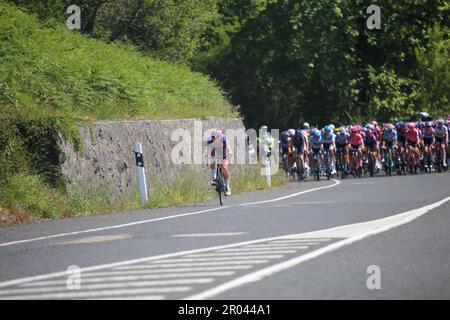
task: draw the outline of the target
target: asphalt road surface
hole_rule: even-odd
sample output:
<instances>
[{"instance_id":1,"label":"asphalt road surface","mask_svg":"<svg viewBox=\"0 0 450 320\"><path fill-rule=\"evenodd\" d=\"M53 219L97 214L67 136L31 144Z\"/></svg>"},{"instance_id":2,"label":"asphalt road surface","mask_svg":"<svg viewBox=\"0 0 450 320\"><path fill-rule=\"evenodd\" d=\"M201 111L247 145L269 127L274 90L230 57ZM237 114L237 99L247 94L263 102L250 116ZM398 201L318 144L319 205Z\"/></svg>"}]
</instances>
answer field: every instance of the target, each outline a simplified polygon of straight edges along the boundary
<instances>
[{"instance_id":1,"label":"asphalt road surface","mask_svg":"<svg viewBox=\"0 0 450 320\"><path fill-rule=\"evenodd\" d=\"M44 222L0 229L0 299L266 299L450 299L450 174L423 174L418 176L384 177L313 182L291 183L286 187L237 195L225 199L223 208L214 201L192 206L146 210Z\"/></svg>"}]
</instances>

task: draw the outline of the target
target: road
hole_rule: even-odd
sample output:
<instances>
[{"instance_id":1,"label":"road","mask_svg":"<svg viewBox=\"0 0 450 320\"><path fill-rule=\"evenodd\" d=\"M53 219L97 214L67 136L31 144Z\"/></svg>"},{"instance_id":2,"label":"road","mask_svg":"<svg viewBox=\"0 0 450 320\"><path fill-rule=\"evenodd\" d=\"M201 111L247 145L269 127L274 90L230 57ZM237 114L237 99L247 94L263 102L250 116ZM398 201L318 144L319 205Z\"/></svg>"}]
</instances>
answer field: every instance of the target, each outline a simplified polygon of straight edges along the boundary
<instances>
[{"instance_id":1,"label":"road","mask_svg":"<svg viewBox=\"0 0 450 320\"><path fill-rule=\"evenodd\" d=\"M280 299L450 299L450 174L424 174L419 176L382 177L314 182L290 183L286 187L237 195L225 199L225 206L219 208L217 201L182 207L145 210L54 221L10 227L0 229L0 299ZM68 266L78 266L80 273L74 273L68 270Z\"/></svg>"}]
</instances>

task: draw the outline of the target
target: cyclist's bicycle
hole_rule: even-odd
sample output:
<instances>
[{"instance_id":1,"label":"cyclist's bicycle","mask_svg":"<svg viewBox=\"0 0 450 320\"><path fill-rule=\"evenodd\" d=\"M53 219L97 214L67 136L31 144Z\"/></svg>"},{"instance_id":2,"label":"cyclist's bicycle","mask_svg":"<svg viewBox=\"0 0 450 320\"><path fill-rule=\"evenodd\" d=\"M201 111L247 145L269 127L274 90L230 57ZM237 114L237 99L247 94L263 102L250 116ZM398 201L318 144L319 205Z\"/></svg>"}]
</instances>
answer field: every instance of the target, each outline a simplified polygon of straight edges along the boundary
<instances>
[{"instance_id":1,"label":"cyclist's bicycle","mask_svg":"<svg viewBox=\"0 0 450 320\"><path fill-rule=\"evenodd\" d=\"M295 174L297 175L297 179L300 181L306 179L306 168L304 167L300 158L300 155L296 154L296 158L295 167L296 165ZM304 161L306 161L305 158L306 158L304 153L303 156Z\"/></svg>"},{"instance_id":2,"label":"cyclist's bicycle","mask_svg":"<svg viewBox=\"0 0 450 320\"><path fill-rule=\"evenodd\" d=\"M407 166L408 164L409 172L412 174L417 174L420 161L420 157L417 153L416 150L417 149L412 146L408 144L406 148L408 149Z\"/></svg>"},{"instance_id":3,"label":"cyclist's bicycle","mask_svg":"<svg viewBox=\"0 0 450 320\"><path fill-rule=\"evenodd\" d=\"M345 161L345 157L344 152L346 151L341 150L337 150L336 159L337 172L338 178L340 174L340 178L345 179L347 175L348 168L346 163Z\"/></svg>"},{"instance_id":4,"label":"cyclist's bicycle","mask_svg":"<svg viewBox=\"0 0 450 320\"><path fill-rule=\"evenodd\" d=\"M361 164L360 166L360 162L362 162L362 160L360 157L358 149L354 148L352 148L351 151L351 173L356 180L356 177L361 178L362 172L363 170Z\"/></svg>"},{"instance_id":5,"label":"cyclist's bicycle","mask_svg":"<svg viewBox=\"0 0 450 320\"><path fill-rule=\"evenodd\" d=\"M424 147L423 158L423 164L426 172L430 173L431 175L432 170L433 158L433 150L432 145L430 145Z\"/></svg>"},{"instance_id":6,"label":"cyclist's bicycle","mask_svg":"<svg viewBox=\"0 0 450 320\"><path fill-rule=\"evenodd\" d=\"M215 160L216 166L216 181L215 190L218 194L220 204L222 207L223 203L222 199L224 195L225 197L225 184L222 166L222 161L221 159L217 159Z\"/></svg>"},{"instance_id":7,"label":"cyclist's bicycle","mask_svg":"<svg viewBox=\"0 0 450 320\"><path fill-rule=\"evenodd\" d=\"M367 173L369 173L369 176L372 177L374 176L375 171L376 159L372 151L370 150L368 150L367 153Z\"/></svg>"},{"instance_id":8,"label":"cyclist's bicycle","mask_svg":"<svg viewBox=\"0 0 450 320\"><path fill-rule=\"evenodd\" d=\"M396 161L397 167L397 174L399 175L406 174L406 164L405 157L406 159L405 152L405 147L403 147L400 145L398 150L397 151L397 157Z\"/></svg>"},{"instance_id":9,"label":"cyclist's bicycle","mask_svg":"<svg viewBox=\"0 0 450 320\"><path fill-rule=\"evenodd\" d=\"M326 159L326 167L325 171L327 178L327 180L330 180L333 175L332 173L334 169L334 166L333 161L331 155L331 153L329 149L324 149L323 154L324 159Z\"/></svg>"},{"instance_id":10,"label":"cyclist's bicycle","mask_svg":"<svg viewBox=\"0 0 450 320\"><path fill-rule=\"evenodd\" d=\"M391 176L392 174L392 170L394 170L396 166L394 161L393 152L393 148L391 147L383 147L384 170L385 170L387 176Z\"/></svg>"},{"instance_id":11,"label":"cyclist's bicycle","mask_svg":"<svg viewBox=\"0 0 450 320\"><path fill-rule=\"evenodd\" d=\"M314 175L314 179L318 181L320 180L321 171L322 165L322 158L320 152L321 151L314 152L313 150L311 157L311 173Z\"/></svg>"},{"instance_id":12,"label":"cyclist's bicycle","mask_svg":"<svg viewBox=\"0 0 450 320\"><path fill-rule=\"evenodd\" d=\"M434 157L433 155L434 160L435 172L439 172L439 173L444 171L443 159L441 149L440 143L438 142L437 141L434 145L434 150L433 148Z\"/></svg>"}]
</instances>

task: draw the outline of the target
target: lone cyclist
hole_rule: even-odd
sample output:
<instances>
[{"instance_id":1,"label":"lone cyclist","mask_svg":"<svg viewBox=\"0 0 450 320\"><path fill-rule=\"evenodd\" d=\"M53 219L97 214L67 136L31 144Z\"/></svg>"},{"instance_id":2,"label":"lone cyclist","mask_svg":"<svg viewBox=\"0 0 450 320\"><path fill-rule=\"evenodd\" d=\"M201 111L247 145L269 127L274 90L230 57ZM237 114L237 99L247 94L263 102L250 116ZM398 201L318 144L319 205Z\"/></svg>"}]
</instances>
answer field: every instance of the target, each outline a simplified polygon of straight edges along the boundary
<instances>
[{"instance_id":1,"label":"lone cyclist","mask_svg":"<svg viewBox=\"0 0 450 320\"><path fill-rule=\"evenodd\" d=\"M231 196L230 180L230 176L228 168L229 160L232 153L231 149L227 141L225 133L222 129L213 129L210 137L207 142L209 147L211 148L209 154L211 158L215 159L216 155L216 152L218 152L218 157L222 156L222 164L221 162L223 172L225 188L225 196ZM211 178L212 180L211 185L215 186L217 184L216 169L216 163L214 159L210 166L211 172Z\"/></svg>"}]
</instances>

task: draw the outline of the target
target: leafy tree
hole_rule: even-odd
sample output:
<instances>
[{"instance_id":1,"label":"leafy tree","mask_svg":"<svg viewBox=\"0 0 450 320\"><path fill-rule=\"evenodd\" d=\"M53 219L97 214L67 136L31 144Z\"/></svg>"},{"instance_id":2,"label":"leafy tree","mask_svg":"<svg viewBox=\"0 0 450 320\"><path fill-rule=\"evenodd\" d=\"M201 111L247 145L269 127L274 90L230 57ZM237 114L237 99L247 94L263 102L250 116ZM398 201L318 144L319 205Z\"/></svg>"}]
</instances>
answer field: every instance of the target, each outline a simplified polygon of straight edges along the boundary
<instances>
[{"instance_id":1,"label":"leafy tree","mask_svg":"<svg viewBox=\"0 0 450 320\"><path fill-rule=\"evenodd\" d=\"M429 42L426 47L416 49L416 53L419 64L418 74L420 91L420 99L421 105L440 116L450 115L450 99L449 95L450 81L450 32L449 28L441 28L438 24L428 30L427 35Z\"/></svg>"},{"instance_id":2,"label":"leafy tree","mask_svg":"<svg viewBox=\"0 0 450 320\"><path fill-rule=\"evenodd\" d=\"M82 15L81 22L81 33L108 41L119 41L135 45L139 49L160 59L176 63L186 63L194 54L200 44L200 38L209 24L217 17L216 0L79 0L75 2L80 7ZM37 14L42 19L64 22L68 16L66 12L68 6L74 4L73 0L51 0L43 2L28 0L12 0L18 5L28 8Z\"/></svg>"}]
</instances>

